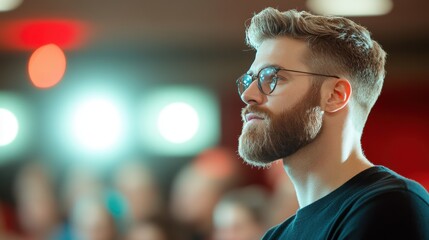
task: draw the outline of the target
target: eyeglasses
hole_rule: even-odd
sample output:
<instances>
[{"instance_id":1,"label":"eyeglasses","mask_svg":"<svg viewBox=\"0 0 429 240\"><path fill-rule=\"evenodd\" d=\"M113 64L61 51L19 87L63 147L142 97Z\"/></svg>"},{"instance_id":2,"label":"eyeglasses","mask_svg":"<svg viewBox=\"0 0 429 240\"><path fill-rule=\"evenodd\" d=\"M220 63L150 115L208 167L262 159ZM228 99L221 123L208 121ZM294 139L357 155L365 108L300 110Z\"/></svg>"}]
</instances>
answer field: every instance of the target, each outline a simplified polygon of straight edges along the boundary
<instances>
[{"instance_id":1,"label":"eyeglasses","mask_svg":"<svg viewBox=\"0 0 429 240\"><path fill-rule=\"evenodd\" d=\"M322 76L326 77L339 78L338 76L321 74L302 71L292 70L274 66L269 66L262 69L255 75L247 74L249 73L244 74L236 80L239 95L242 96L243 92L250 86L252 82L258 79L258 87L261 93L268 95L272 93L275 90L279 76L277 75L279 71L286 71L296 73L301 73L309 75Z\"/></svg>"}]
</instances>

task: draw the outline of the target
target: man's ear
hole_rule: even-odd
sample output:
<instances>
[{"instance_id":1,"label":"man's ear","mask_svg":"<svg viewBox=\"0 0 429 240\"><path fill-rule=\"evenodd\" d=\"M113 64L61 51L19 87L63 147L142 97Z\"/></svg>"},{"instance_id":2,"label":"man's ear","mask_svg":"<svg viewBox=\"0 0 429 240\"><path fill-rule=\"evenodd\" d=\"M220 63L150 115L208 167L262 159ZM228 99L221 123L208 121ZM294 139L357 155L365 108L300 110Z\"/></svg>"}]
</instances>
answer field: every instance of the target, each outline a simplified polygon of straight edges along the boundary
<instances>
[{"instance_id":1,"label":"man's ear","mask_svg":"<svg viewBox=\"0 0 429 240\"><path fill-rule=\"evenodd\" d=\"M332 82L325 87L329 88L324 90L326 90L326 94L324 100L323 107L324 105L324 111L332 113L336 112L340 110L346 106L351 96L352 92L352 88L350 82L346 79L336 79L336 80Z\"/></svg>"}]
</instances>

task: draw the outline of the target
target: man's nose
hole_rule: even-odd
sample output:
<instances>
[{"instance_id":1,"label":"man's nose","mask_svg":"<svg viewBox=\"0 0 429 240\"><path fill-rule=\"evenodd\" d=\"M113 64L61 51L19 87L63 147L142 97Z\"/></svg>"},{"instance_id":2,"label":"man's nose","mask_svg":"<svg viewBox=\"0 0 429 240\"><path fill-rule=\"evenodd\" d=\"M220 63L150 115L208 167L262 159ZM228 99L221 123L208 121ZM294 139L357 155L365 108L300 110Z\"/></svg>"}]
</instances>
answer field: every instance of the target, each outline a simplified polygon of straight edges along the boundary
<instances>
[{"instance_id":1,"label":"man's nose","mask_svg":"<svg viewBox=\"0 0 429 240\"><path fill-rule=\"evenodd\" d=\"M260 91L259 87L258 86L258 81L253 81L246 90L242 93L241 98L242 101L248 105L253 104L258 104L262 101L263 97L263 95Z\"/></svg>"}]
</instances>

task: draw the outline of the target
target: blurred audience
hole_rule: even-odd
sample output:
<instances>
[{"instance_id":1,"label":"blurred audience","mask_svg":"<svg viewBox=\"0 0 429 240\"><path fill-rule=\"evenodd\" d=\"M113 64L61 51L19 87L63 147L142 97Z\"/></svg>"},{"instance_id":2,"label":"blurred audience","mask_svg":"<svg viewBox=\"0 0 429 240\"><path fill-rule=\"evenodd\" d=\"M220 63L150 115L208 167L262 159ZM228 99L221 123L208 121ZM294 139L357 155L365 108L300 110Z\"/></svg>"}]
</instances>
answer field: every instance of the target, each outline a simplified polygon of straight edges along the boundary
<instances>
[{"instance_id":1,"label":"blurred audience","mask_svg":"<svg viewBox=\"0 0 429 240\"><path fill-rule=\"evenodd\" d=\"M192 240L209 239L212 231L212 216L214 208L221 196L228 190L237 184L239 173L235 169L236 160L234 154L224 149L210 149L203 152L190 163L179 171L172 185L170 200L170 208L173 219L178 222L181 229L187 230L189 236L186 238Z\"/></svg>"},{"instance_id":2,"label":"blurred audience","mask_svg":"<svg viewBox=\"0 0 429 240\"><path fill-rule=\"evenodd\" d=\"M116 228L113 218L107 210L103 199L99 198L95 196L89 196L87 197L83 197L77 200L72 210L71 223L73 234L72 232L73 239L82 240L113 240L118 239Z\"/></svg>"},{"instance_id":3,"label":"blurred audience","mask_svg":"<svg viewBox=\"0 0 429 240\"><path fill-rule=\"evenodd\" d=\"M191 165L186 168L181 170L175 181L174 180L171 196L171 213L173 218L180 226L183 230L187 231L188 237L189 240L202 240L207 238L211 230L212 225L211 218L214 207L222 193L222 184L198 172Z\"/></svg>"},{"instance_id":4,"label":"blurred audience","mask_svg":"<svg viewBox=\"0 0 429 240\"><path fill-rule=\"evenodd\" d=\"M30 163L23 166L17 176L15 189L17 204L18 219L25 239L44 240L65 239L65 234L62 224L60 209L55 192L54 184L54 180L48 169L40 163Z\"/></svg>"},{"instance_id":5,"label":"blurred audience","mask_svg":"<svg viewBox=\"0 0 429 240\"><path fill-rule=\"evenodd\" d=\"M269 195L265 188L258 186L249 186L244 188L231 191L223 196L216 206L213 216L214 222L214 240L260 240L267 228L267 208L269 203L268 199Z\"/></svg>"},{"instance_id":6,"label":"blurred audience","mask_svg":"<svg viewBox=\"0 0 429 240\"><path fill-rule=\"evenodd\" d=\"M161 191L159 186L149 167L138 161L129 161L121 164L116 170L113 177L113 185L114 189L119 195L121 199L123 211L117 216L121 222L121 227L126 229L127 227L148 219L162 217L165 206L163 199L161 196Z\"/></svg>"},{"instance_id":7,"label":"blurred audience","mask_svg":"<svg viewBox=\"0 0 429 240\"><path fill-rule=\"evenodd\" d=\"M128 228L125 238L125 240L163 240L178 239L170 237L168 227L162 222L158 220L154 219L147 219L143 221L136 222Z\"/></svg>"},{"instance_id":8,"label":"blurred audience","mask_svg":"<svg viewBox=\"0 0 429 240\"><path fill-rule=\"evenodd\" d=\"M102 174L98 172L94 169L83 165L76 165L69 168L65 176L64 183L62 189L62 204L67 216L69 216L72 210L78 201L82 198L87 198L91 196L96 197L101 197L105 195L107 189L104 182L102 180Z\"/></svg>"},{"instance_id":9,"label":"blurred audience","mask_svg":"<svg viewBox=\"0 0 429 240\"><path fill-rule=\"evenodd\" d=\"M189 162L177 170L177 175L173 178L169 190L168 203L163 195L157 179L151 168L142 161L121 161L108 176L98 170L81 164L65 169L65 174L61 174L54 178L52 169L40 162L29 162L24 164L16 176L15 188L16 198L16 216L19 232L8 231L5 226L10 224L3 219L0 211L0 240L157 240L247 240L260 239L267 227L281 222L285 216L293 215L298 207L294 190L290 181L279 164L266 171L267 178L258 185L245 186L253 183L246 182L246 175L241 173L241 162L233 151L221 148L212 148L202 152Z\"/></svg>"}]
</instances>

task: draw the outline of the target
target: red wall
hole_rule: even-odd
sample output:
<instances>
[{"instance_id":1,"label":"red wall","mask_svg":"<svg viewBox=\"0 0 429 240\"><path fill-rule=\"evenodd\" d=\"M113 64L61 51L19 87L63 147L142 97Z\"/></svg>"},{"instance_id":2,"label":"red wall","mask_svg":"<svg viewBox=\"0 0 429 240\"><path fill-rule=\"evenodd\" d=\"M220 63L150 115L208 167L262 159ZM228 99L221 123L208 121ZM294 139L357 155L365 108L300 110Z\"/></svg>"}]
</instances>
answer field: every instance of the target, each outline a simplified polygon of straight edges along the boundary
<instances>
[{"instance_id":1,"label":"red wall","mask_svg":"<svg viewBox=\"0 0 429 240\"><path fill-rule=\"evenodd\" d=\"M423 84L419 86L404 86L392 88L386 88L382 93L371 114L364 131L362 142L365 153L368 158L376 164L384 165L407 177L417 180L429 190L429 84Z\"/></svg>"}]
</instances>

